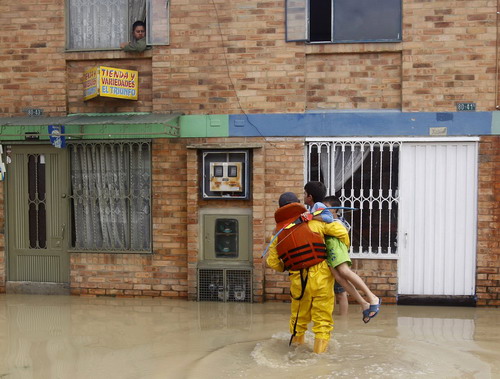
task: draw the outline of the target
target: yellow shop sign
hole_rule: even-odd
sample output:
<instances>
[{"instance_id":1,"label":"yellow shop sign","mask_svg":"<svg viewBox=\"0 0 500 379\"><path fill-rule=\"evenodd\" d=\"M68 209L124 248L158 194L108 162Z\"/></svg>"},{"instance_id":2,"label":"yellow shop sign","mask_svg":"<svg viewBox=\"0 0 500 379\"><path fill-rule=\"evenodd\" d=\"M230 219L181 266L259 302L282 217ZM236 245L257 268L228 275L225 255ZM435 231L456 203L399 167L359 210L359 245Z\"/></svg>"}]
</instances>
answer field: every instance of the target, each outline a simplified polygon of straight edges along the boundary
<instances>
[{"instance_id":1,"label":"yellow shop sign","mask_svg":"<svg viewBox=\"0 0 500 379\"><path fill-rule=\"evenodd\" d=\"M83 77L84 93L84 100L86 101L98 96L134 100L138 99L138 71L99 66L86 70Z\"/></svg>"}]
</instances>

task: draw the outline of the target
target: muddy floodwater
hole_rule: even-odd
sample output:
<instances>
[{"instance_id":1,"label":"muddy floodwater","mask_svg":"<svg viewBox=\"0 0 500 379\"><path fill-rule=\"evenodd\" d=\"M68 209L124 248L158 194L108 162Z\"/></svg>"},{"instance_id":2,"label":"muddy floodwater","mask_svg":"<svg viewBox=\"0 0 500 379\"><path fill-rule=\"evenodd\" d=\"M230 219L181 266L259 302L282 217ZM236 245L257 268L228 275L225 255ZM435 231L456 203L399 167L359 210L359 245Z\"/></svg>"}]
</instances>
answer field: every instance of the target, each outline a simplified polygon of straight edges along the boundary
<instances>
[{"instance_id":1,"label":"muddy floodwater","mask_svg":"<svg viewBox=\"0 0 500 379\"><path fill-rule=\"evenodd\" d=\"M390 378L500 378L500 309L382 305L380 314L365 326L358 307L351 304L348 317L335 316L335 328L328 352L322 356L312 353L314 335L306 334L306 344L298 347L288 347L289 304L279 303L252 304L240 303L195 302L180 300L148 299L85 298L65 296L14 295L0 295L0 378L72 379L207 378Z\"/></svg>"}]
</instances>

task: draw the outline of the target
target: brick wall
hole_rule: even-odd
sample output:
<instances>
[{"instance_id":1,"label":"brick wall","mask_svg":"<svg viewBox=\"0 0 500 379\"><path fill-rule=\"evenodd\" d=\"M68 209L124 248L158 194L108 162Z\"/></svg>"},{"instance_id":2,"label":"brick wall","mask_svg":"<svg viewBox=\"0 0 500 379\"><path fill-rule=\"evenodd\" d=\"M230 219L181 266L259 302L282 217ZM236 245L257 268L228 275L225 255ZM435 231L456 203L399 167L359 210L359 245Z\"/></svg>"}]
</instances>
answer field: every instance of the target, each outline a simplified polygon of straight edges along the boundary
<instances>
[{"instance_id":1,"label":"brick wall","mask_svg":"<svg viewBox=\"0 0 500 379\"><path fill-rule=\"evenodd\" d=\"M269 240L275 224L273 218L279 195L286 191L295 191L301 198L303 177L303 141L299 138L270 138L262 144L263 148L254 150L253 159L252 188L253 200L229 202L222 200L202 201L199 197L198 149L184 149L187 141L165 140L156 141L153 147L153 163L154 255L92 254L71 254L72 293L85 295L150 296L185 297L196 300L196 268L199 253L198 210L207 207L251 207L253 214L253 231L254 301L289 301L288 278L287 273L277 273L265 267L260 257ZM499 306L500 281L498 259L500 254L498 233L499 193L499 183L500 136L483 137L480 146L478 220L477 285L478 305ZM397 260L374 260L354 259L352 269L362 277L373 292L384 299L385 303L395 302L397 291ZM245 143L263 143L262 139L212 139L189 140L189 144L202 143L228 146Z\"/></svg>"},{"instance_id":2,"label":"brick wall","mask_svg":"<svg viewBox=\"0 0 500 379\"><path fill-rule=\"evenodd\" d=\"M500 306L500 184L500 136L490 136L488 137L481 137L479 156L479 178L478 201L478 225L477 248L477 280L476 285L477 305Z\"/></svg>"},{"instance_id":3,"label":"brick wall","mask_svg":"<svg viewBox=\"0 0 500 379\"><path fill-rule=\"evenodd\" d=\"M0 112L1 116L23 115L23 107L42 108L45 114L57 116L66 114L66 73L63 56L65 40L64 0L46 1L21 0L13 2L1 2L0 7L0 24L4 27L4 32L0 38L0 96L2 100L0 104Z\"/></svg>"},{"instance_id":4,"label":"brick wall","mask_svg":"<svg viewBox=\"0 0 500 379\"><path fill-rule=\"evenodd\" d=\"M161 139L153 141L152 154L152 170L153 174L152 193L153 239L153 254L105 254L71 253L71 293L77 295L154 296L177 297L187 298L187 266L186 237L187 200L186 188L187 166L185 140L171 139Z\"/></svg>"},{"instance_id":5,"label":"brick wall","mask_svg":"<svg viewBox=\"0 0 500 379\"><path fill-rule=\"evenodd\" d=\"M401 109L401 53L397 53L347 54L313 54L307 55L306 63L306 109Z\"/></svg>"},{"instance_id":6,"label":"brick wall","mask_svg":"<svg viewBox=\"0 0 500 379\"><path fill-rule=\"evenodd\" d=\"M190 113L206 112L211 113L240 113L244 110L253 113L298 112L304 110L304 58L296 55L302 48L284 42L284 2L269 0L255 2L240 0L230 2L218 0L211 2L200 0L192 0L188 2L172 4L171 11L171 45L159 52L160 57L153 64L154 72L166 79L161 87L170 94L161 101L166 105Z\"/></svg>"},{"instance_id":7,"label":"brick wall","mask_svg":"<svg viewBox=\"0 0 500 379\"><path fill-rule=\"evenodd\" d=\"M261 249L261 255L271 238L276 224L274 218L274 214L278 207L278 200L280 195L284 192L290 191L296 193L299 199L303 200L303 191L304 143L302 139L292 138L273 138L267 140L267 145L265 161L265 184L266 192L265 197L266 211L265 244ZM266 267L265 270L265 285L264 292L266 301L287 301L290 299L289 290L288 273L280 273Z\"/></svg>"},{"instance_id":8,"label":"brick wall","mask_svg":"<svg viewBox=\"0 0 500 379\"><path fill-rule=\"evenodd\" d=\"M205 200L201 198L200 183L199 179L204 175L199 171L200 167L201 152L204 148L192 148L187 150L187 165L188 169L187 184L187 252L188 284L188 298L191 300L197 300L197 272L198 262L202 260L200 248L202 243L200 236L200 224L199 222L200 210L205 209L219 209L230 208L253 209L253 201L236 199L230 201L217 199ZM214 146L219 146L227 148L231 148L236 143L239 147L242 140L236 139L229 140L224 138L219 139L214 138L212 139L189 139L190 145L207 146L206 149L213 150ZM252 195L254 190L252 187Z\"/></svg>"},{"instance_id":9,"label":"brick wall","mask_svg":"<svg viewBox=\"0 0 500 379\"><path fill-rule=\"evenodd\" d=\"M265 219L268 215L265 198L267 193L274 190L266 186L265 180L266 172L266 164L265 157L267 152L261 139L255 138L204 138L202 139L191 139L190 144L198 147L189 149L188 154L188 179L187 183L188 211L187 227L188 233L187 241L188 251L188 298L193 300L197 298L197 267L201 257L199 249L200 243L199 222L198 224L200 210L210 208L235 208L250 209L252 214L252 247L253 287L252 291L253 301L261 303L264 299L264 269L261 258L265 237ZM202 175L199 171L200 151L214 149L214 147L248 149L252 151L251 157L252 161L250 170L251 200L203 200L200 196L200 186L199 179Z\"/></svg>"},{"instance_id":10,"label":"brick wall","mask_svg":"<svg viewBox=\"0 0 500 379\"><path fill-rule=\"evenodd\" d=\"M20 0L0 3L0 20L4 30L0 39L0 116L22 116L25 108L41 108L46 116L58 116L73 112L179 111L188 114L222 114L303 112L307 108L356 109L401 107L402 111L454 111L456 102L476 102L478 111L492 111L497 104L496 85L496 2L477 0L472 3L464 0L403 1L403 43L323 44L285 43L284 1L215 0L211 2L195 0L171 3L170 45L154 48L141 54L132 54L119 51L65 52L65 1ZM116 295L150 295L192 297L195 289L187 284L192 279L197 245L197 182L196 153L185 149L186 141L160 140L153 143L154 255L71 254L72 293L85 294L110 293L113 286ZM254 217L254 297L273 300L288 299L287 277L264 270L259 254L274 226L273 215L279 193L290 190L302 193L303 175L303 139L270 138L258 139L216 139L217 143L258 142L264 147L255 151L253 173L254 189L252 202L240 206L251 206ZM498 168L498 137L484 137L481 146L478 247L478 296L480 305L498 305ZM105 63L117 67L138 69L142 78L139 102L103 99L82 102L79 77L86 68ZM387 276L387 283L378 283L374 274L379 268L385 273L387 262L355 262L355 267L380 296L391 297L394 277ZM5 260L2 237L0 247L0 292L5 281ZM347 63L355 74L346 81ZM316 74L327 70L328 78ZM359 94L349 92L354 87Z\"/></svg>"},{"instance_id":11,"label":"brick wall","mask_svg":"<svg viewBox=\"0 0 500 379\"><path fill-rule=\"evenodd\" d=\"M253 300L259 302L264 300L264 269L261 258L265 243L265 237L274 227L273 217L279 194L291 188L300 190L302 181L303 147L302 139L274 139L271 143L272 149L254 148L251 167L252 200L202 200L200 196L198 162L199 158L198 149L187 149L186 144L206 144L228 148L249 144L262 144L262 139L236 139L213 138L205 139L156 140L153 145L153 255L71 253L71 291L73 295L95 296L99 295L126 296L158 296L196 299L197 293L196 269L199 258L199 210L205 208L251 208L253 217ZM271 175L285 178L276 182L264 180Z\"/></svg>"},{"instance_id":12,"label":"brick wall","mask_svg":"<svg viewBox=\"0 0 500 379\"><path fill-rule=\"evenodd\" d=\"M496 3L486 0L475 0L473 6L463 0L403 1L403 43L329 44L312 45L285 42L284 1L203 1L175 2L171 4L170 44L139 54L126 53L121 51L65 52L65 1L21 0L15 3L5 2L0 5L0 22L6 27L0 42L0 92L2 98L0 113L7 115L21 115L26 107L43 109L45 115L63 115L69 112L110 111L145 111L162 112L179 111L188 114L211 114L303 112L306 107L340 109L394 108L406 111L453 111L457 102L475 102L479 111L494 110L496 105ZM141 86L142 95L137 103L104 100L82 104L78 80L79 70L102 62L139 69L145 82ZM318 87L320 79L313 74L327 70L329 75L324 87ZM352 70L346 80L346 63Z\"/></svg>"},{"instance_id":13,"label":"brick wall","mask_svg":"<svg viewBox=\"0 0 500 379\"><path fill-rule=\"evenodd\" d=\"M406 111L453 111L455 102L476 102L478 110L494 110L496 105L495 86L495 79L497 31L497 3L486 0L477 0L472 3L464 0L440 0L434 1L417 0L403 2L403 65L402 69L403 81L403 100L402 109Z\"/></svg>"},{"instance_id":14,"label":"brick wall","mask_svg":"<svg viewBox=\"0 0 500 379\"><path fill-rule=\"evenodd\" d=\"M363 259L353 259L352 270L358 274L364 281L368 287L374 294L383 299L383 302L387 304L392 303L396 303L397 289L397 260L385 260ZM353 299L349 298L350 303L356 303Z\"/></svg>"}]
</instances>

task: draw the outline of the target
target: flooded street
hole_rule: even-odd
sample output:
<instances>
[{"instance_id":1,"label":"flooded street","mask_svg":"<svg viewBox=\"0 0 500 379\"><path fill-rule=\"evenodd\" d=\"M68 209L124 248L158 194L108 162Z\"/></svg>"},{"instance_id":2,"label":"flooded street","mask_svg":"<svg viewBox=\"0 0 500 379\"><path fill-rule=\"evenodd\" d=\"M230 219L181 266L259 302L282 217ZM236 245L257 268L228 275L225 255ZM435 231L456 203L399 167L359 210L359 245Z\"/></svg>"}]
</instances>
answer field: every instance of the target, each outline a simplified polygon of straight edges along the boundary
<instances>
[{"instance_id":1,"label":"flooded street","mask_svg":"<svg viewBox=\"0 0 500 379\"><path fill-rule=\"evenodd\" d=\"M362 322L359 308L351 304L349 316L343 317L335 316L335 328L328 353L321 355L312 354L313 334L306 335L306 346L288 347L289 304L275 303L262 304L193 302L183 300L90 298L30 295L0 295L0 378L72 379L103 378L135 379L144 378L324 378L500 378L500 309L382 305L380 314L366 325Z\"/></svg>"}]
</instances>

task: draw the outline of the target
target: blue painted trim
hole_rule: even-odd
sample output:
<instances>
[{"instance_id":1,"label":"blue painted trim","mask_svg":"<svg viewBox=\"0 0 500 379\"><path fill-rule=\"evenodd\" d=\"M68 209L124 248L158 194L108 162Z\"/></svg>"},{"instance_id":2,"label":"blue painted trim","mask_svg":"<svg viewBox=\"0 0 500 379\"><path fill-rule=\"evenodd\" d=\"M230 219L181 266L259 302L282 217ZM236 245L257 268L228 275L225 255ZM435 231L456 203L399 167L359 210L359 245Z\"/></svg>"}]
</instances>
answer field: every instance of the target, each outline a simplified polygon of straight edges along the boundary
<instances>
[{"instance_id":1,"label":"blue painted trim","mask_svg":"<svg viewBox=\"0 0 500 379\"><path fill-rule=\"evenodd\" d=\"M392 111L363 111L359 112L333 112L290 114L263 114L229 115L229 137L246 137L255 136L270 137L274 136L305 137L322 137L375 136L431 136L430 128L446 128L446 136L469 136L488 135L492 134L492 112L417 112L413 113Z\"/></svg>"}]
</instances>

